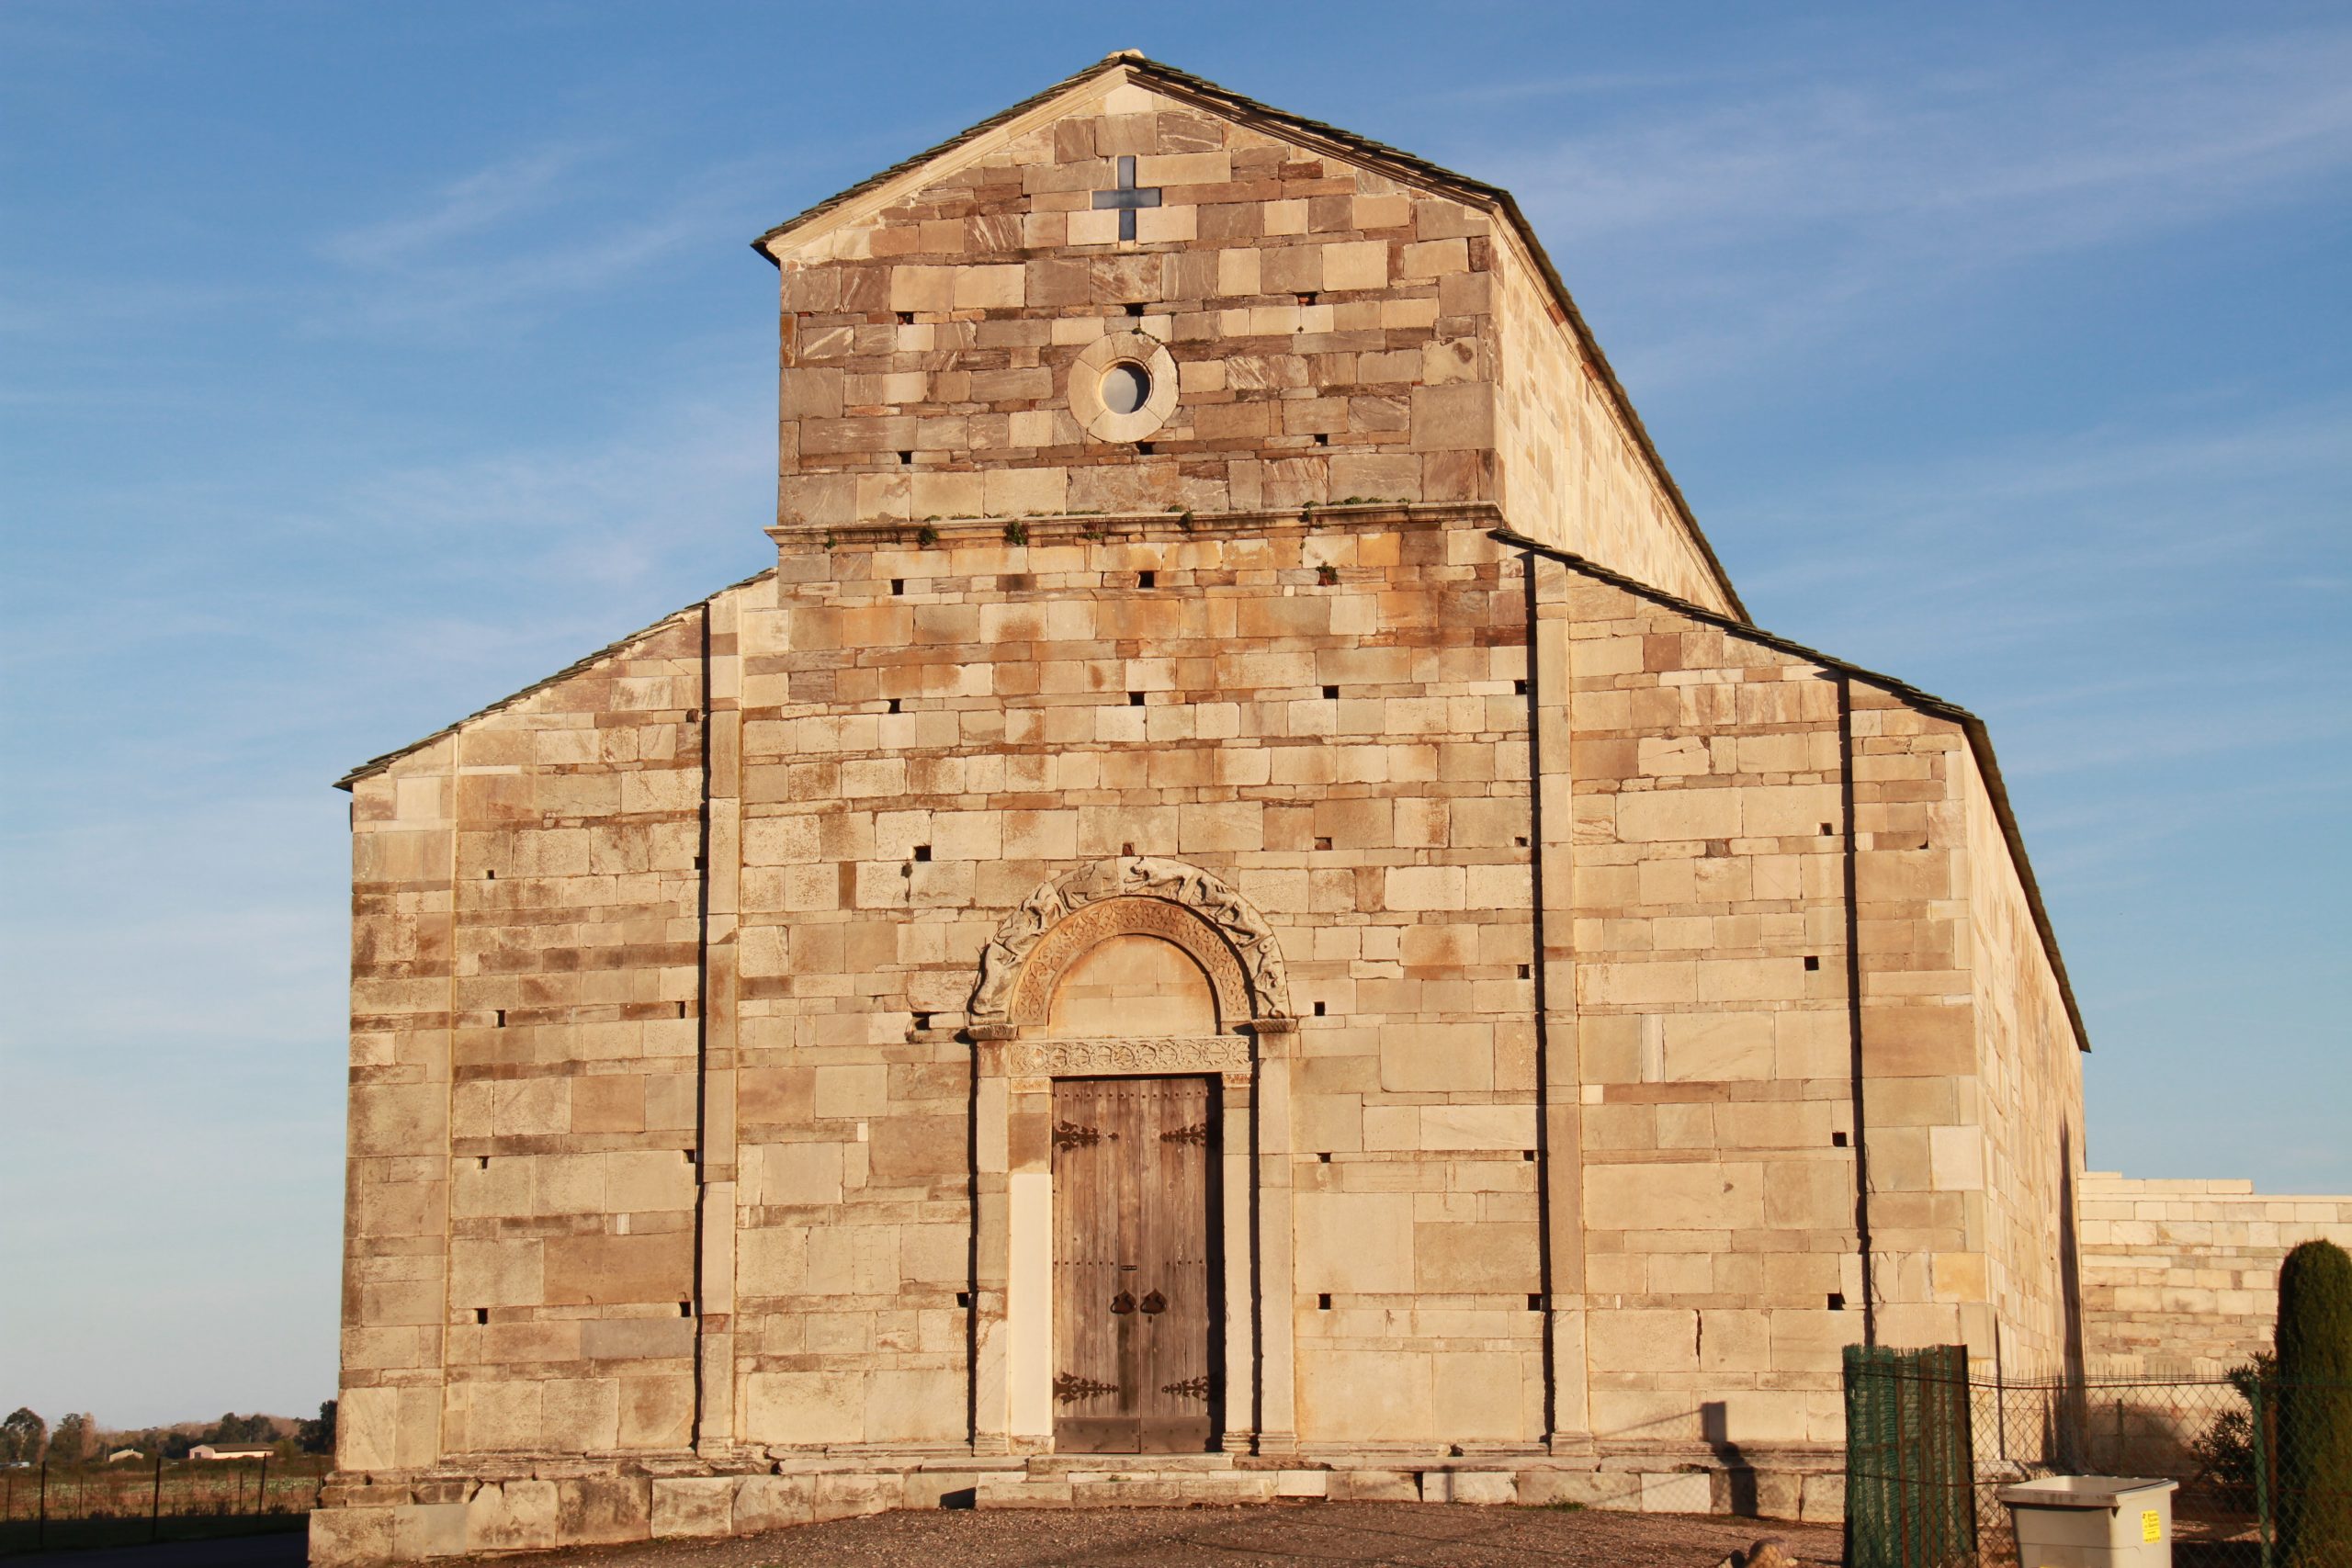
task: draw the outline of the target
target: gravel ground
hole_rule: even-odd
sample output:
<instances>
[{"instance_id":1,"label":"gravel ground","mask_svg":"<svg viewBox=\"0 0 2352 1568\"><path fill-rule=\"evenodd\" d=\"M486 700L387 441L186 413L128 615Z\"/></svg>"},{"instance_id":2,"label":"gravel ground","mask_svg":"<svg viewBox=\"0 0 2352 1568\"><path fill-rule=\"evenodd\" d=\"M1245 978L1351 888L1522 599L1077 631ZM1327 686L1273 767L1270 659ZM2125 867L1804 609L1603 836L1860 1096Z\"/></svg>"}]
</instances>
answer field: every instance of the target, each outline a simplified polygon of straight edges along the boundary
<instances>
[{"instance_id":1,"label":"gravel ground","mask_svg":"<svg viewBox=\"0 0 2352 1568\"><path fill-rule=\"evenodd\" d=\"M1364 1503L1319 1503L1174 1508L897 1512L751 1537L464 1560L489 1568L1225 1568L1285 1562L1430 1568L1713 1568L1733 1551L1770 1535L1804 1564L1837 1564L1842 1547L1838 1529L1714 1517L1512 1507Z\"/></svg>"}]
</instances>

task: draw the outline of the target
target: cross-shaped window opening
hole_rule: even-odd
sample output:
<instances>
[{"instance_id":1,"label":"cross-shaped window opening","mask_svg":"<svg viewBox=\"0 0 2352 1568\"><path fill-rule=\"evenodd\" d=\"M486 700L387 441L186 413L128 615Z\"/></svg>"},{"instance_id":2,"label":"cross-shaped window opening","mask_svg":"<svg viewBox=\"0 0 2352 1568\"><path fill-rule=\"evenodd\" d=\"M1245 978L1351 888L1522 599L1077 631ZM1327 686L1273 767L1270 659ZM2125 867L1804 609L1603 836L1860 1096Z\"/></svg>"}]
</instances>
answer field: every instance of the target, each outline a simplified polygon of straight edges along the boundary
<instances>
[{"instance_id":1,"label":"cross-shaped window opening","mask_svg":"<svg viewBox=\"0 0 2352 1568\"><path fill-rule=\"evenodd\" d=\"M1115 188L1092 192L1092 208L1096 210L1116 209L1119 214L1119 239L1131 242L1136 238L1136 209L1161 206L1160 187L1138 188L1136 183L1136 156L1121 155L1116 158L1117 184Z\"/></svg>"}]
</instances>

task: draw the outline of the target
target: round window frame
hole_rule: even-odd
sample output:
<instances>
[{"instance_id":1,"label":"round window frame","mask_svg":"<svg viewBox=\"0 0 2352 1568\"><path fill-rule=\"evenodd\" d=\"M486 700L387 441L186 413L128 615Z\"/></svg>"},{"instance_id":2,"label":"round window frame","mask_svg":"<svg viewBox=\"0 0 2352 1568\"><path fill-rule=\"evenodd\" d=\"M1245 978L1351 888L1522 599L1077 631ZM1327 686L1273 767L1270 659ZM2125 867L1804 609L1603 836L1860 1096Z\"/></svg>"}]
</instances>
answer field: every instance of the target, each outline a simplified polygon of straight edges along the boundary
<instances>
[{"instance_id":1,"label":"round window frame","mask_svg":"<svg viewBox=\"0 0 2352 1568\"><path fill-rule=\"evenodd\" d=\"M1167 423L1178 402L1177 366L1164 344L1147 334L1130 331L1107 334L1081 352L1070 369L1066 392L1070 412L1090 438L1109 443L1131 443L1148 438ZM1102 379L1113 367L1124 362L1138 366L1149 380L1149 390L1143 404L1133 412L1120 413L1107 407L1102 397Z\"/></svg>"}]
</instances>

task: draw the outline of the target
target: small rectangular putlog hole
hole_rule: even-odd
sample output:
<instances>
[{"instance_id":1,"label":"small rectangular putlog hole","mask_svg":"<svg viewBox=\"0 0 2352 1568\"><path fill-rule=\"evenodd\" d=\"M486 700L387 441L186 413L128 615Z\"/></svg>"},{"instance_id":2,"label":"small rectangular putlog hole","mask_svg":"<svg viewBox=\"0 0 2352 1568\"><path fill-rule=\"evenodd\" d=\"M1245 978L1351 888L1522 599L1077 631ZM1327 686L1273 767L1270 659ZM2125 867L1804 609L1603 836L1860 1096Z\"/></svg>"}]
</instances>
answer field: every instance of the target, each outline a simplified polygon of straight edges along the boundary
<instances>
[{"instance_id":1,"label":"small rectangular putlog hole","mask_svg":"<svg viewBox=\"0 0 2352 1568\"><path fill-rule=\"evenodd\" d=\"M955 1297L956 1306L960 1309L969 1309L973 1304L974 1298L972 1291L957 1291Z\"/></svg>"},{"instance_id":2,"label":"small rectangular putlog hole","mask_svg":"<svg viewBox=\"0 0 2352 1568\"><path fill-rule=\"evenodd\" d=\"M1819 825L1819 836L1834 836L1833 825L1827 822L1824 822Z\"/></svg>"},{"instance_id":3,"label":"small rectangular putlog hole","mask_svg":"<svg viewBox=\"0 0 2352 1568\"><path fill-rule=\"evenodd\" d=\"M1517 966L1517 977L1522 980L1532 979L1532 964L1522 964Z\"/></svg>"},{"instance_id":4,"label":"small rectangular putlog hole","mask_svg":"<svg viewBox=\"0 0 2352 1568\"><path fill-rule=\"evenodd\" d=\"M1833 1146L1841 1148L1849 1146L1849 1139L1848 1133L1841 1131L1837 1131L1832 1133L1832 1141Z\"/></svg>"},{"instance_id":5,"label":"small rectangular putlog hole","mask_svg":"<svg viewBox=\"0 0 2352 1568\"><path fill-rule=\"evenodd\" d=\"M1845 1298L1842 1292L1828 1292L1826 1299L1826 1310L1842 1312L1845 1308Z\"/></svg>"},{"instance_id":6,"label":"small rectangular putlog hole","mask_svg":"<svg viewBox=\"0 0 2352 1568\"><path fill-rule=\"evenodd\" d=\"M1514 694L1525 695L1528 690L1527 681L1523 678L1514 679L1513 685Z\"/></svg>"},{"instance_id":7,"label":"small rectangular putlog hole","mask_svg":"<svg viewBox=\"0 0 2352 1568\"><path fill-rule=\"evenodd\" d=\"M473 1320L478 1325L486 1325L488 1321L488 1309L484 1307L478 1307L473 1310Z\"/></svg>"},{"instance_id":8,"label":"small rectangular putlog hole","mask_svg":"<svg viewBox=\"0 0 2352 1568\"><path fill-rule=\"evenodd\" d=\"M912 467L914 462L914 452L910 450L901 450L899 454L899 458L901 466Z\"/></svg>"},{"instance_id":9,"label":"small rectangular putlog hole","mask_svg":"<svg viewBox=\"0 0 2352 1568\"><path fill-rule=\"evenodd\" d=\"M916 1012L911 1015L913 1028L918 1031L928 1031L932 1026L932 1014L928 1012Z\"/></svg>"},{"instance_id":10,"label":"small rectangular putlog hole","mask_svg":"<svg viewBox=\"0 0 2352 1568\"><path fill-rule=\"evenodd\" d=\"M918 863L928 863L932 858L932 846L926 842L913 845L911 859Z\"/></svg>"},{"instance_id":11,"label":"small rectangular putlog hole","mask_svg":"<svg viewBox=\"0 0 2352 1568\"><path fill-rule=\"evenodd\" d=\"M1313 445L1319 447L1328 447L1330 444L1330 438L1329 433L1315 433Z\"/></svg>"},{"instance_id":12,"label":"small rectangular putlog hole","mask_svg":"<svg viewBox=\"0 0 2352 1568\"><path fill-rule=\"evenodd\" d=\"M1156 570L1147 569L1139 571L1137 577L1137 585L1139 589L1152 589L1156 587Z\"/></svg>"},{"instance_id":13,"label":"small rectangular putlog hole","mask_svg":"<svg viewBox=\"0 0 2352 1568\"><path fill-rule=\"evenodd\" d=\"M893 595L903 595L905 589L904 580L893 578L891 581L890 590Z\"/></svg>"},{"instance_id":14,"label":"small rectangular putlog hole","mask_svg":"<svg viewBox=\"0 0 2352 1568\"><path fill-rule=\"evenodd\" d=\"M1539 1312L1544 1310L1544 1296L1539 1292L1530 1292L1527 1296L1527 1310L1533 1312Z\"/></svg>"},{"instance_id":15,"label":"small rectangular putlog hole","mask_svg":"<svg viewBox=\"0 0 2352 1568\"><path fill-rule=\"evenodd\" d=\"M1330 1311L1332 1306L1332 1297L1330 1292L1319 1292L1317 1298L1317 1310L1322 1311Z\"/></svg>"},{"instance_id":16,"label":"small rectangular putlog hole","mask_svg":"<svg viewBox=\"0 0 2352 1568\"><path fill-rule=\"evenodd\" d=\"M1328 1164L1331 1162L1332 1156L1329 1151L1320 1151L1317 1155L1318 1163Z\"/></svg>"},{"instance_id":17,"label":"small rectangular putlog hole","mask_svg":"<svg viewBox=\"0 0 2352 1568\"><path fill-rule=\"evenodd\" d=\"M1321 1017L1327 1015L1327 1003L1318 1000L1313 1003L1313 1016Z\"/></svg>"},{"instance_id":18,"label":"small rectangular putlog hole","mask_svg":"<svg viewBox=\"0 0 2352 1568\"><path fill-rule=\"evenodd\" d=\"M683 1020L688 1016L687 1004L684 1000L679 1000L676 1004L676 1015L678 1019Z\"/></svg>"},{"instance_id":19,"label":"small rectangular putlog hole","mask_svg":"<svg viewBox=\"0 0 2352 1568\"><path fill-rule=\"evenodd\" d=\"M1145 694L1140 691L1132 691L1128 693L1129 705L1137 707L1145 705Z\"/></svg>"},{"instance_id":20,"label":"small rectangular putlog hole","mask_svg":"<svg viewBox=\"0 0 2352 1568\"><path fill-rule=\"evenodd\" d=\"M691 1303L686 1301L682 1301L677 1303L680 1317L691 1317L693 1314Z\"/></svg>"},{"instance_id":21,"label":"small rectangular putlog hole","mask_svg":"<svg viewBox=\"0 0 2352 1568\"><path fill-rule=\"evenodd\" d=\"M887 710L888 714L897 715L902 713L902 699L894 697L888 700Z\"/></svg>"},{"instance_id":22,"label":"small rectangular putlog hole","mask_svg":"<svg viewBox=\"0 0 2352 1568\"><path fill-rule=\"evenodd\" d=\"M495 1027L503 1029L506 1026L507 1017L505 1009L495 1010L494 1017L495 1021Z\"/></svg>"},{"instance_id":23,"label":"small rectangular putlog hole","mask_svg":"<svg viewBox=\"0 0 2352 1568\"><path fill-rule=\"evenodd\" d=\"M1804 960L1804 968L1808 972L1817 972L1820 967L1820 958L1816 955L1806 955Z\"/></svg>"},{"instance_id":24,"label":"small rectangular putlog hole","mask_svg":"<svg viewBox=\"0 0 2352 1568\"><path fill-rule=\"evenodd\" d=\"M1340 688L1337 684L1324 685L1321 689L1321 695L1324 700L1336 700L1340 696Z\"/></svg>"}]
</instances>

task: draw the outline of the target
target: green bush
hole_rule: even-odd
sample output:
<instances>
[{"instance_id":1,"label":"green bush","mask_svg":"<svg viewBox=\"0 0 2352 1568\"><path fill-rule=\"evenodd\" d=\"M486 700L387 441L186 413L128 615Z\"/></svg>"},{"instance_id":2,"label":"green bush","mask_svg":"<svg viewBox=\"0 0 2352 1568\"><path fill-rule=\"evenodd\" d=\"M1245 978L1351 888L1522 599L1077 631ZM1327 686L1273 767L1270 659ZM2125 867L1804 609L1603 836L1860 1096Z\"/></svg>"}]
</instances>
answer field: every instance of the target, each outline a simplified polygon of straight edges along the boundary
<instances>
[{"instance_id":1,"label":"green bush","mask_svg":"<svg viewBox=\"0 0 2352 1568\"><path fill-rule=\"evenodd\" d=\"M2278 1543L2284 1568L2339 1568L2352 1561L2352 1256L2329 1241L2302 1242L2287 1255L2279 1273L2279 1311L2276 1332L2279 1480Z\"/></svg>"},{"instance_id":2,"label":"green bush","mask_svg":"<svg viewBox=\"0 0 2352 1568\"><path fill-rule=\"evenodd\" d=\"M2251 1511L2255 1506L2255 1487L2258 1477L2254 1416L2261 1392L2276 1382L2275 1357L2269 1352L2257 1352L2251 1361L2232 1371L2227 1376L2245 1405L2222 1411L2190 1444L2205 1478L2218 1489L2229 1506Z\"/></svg>"}]
</instances>

